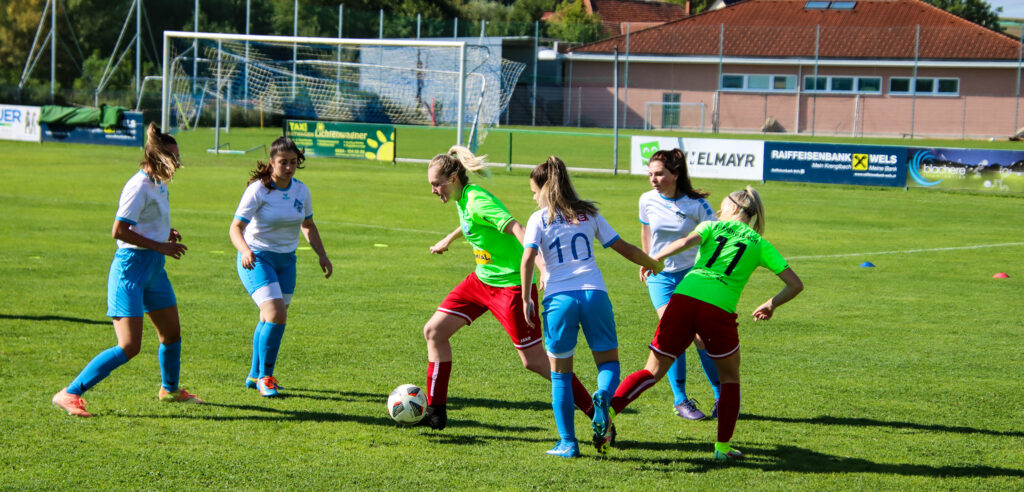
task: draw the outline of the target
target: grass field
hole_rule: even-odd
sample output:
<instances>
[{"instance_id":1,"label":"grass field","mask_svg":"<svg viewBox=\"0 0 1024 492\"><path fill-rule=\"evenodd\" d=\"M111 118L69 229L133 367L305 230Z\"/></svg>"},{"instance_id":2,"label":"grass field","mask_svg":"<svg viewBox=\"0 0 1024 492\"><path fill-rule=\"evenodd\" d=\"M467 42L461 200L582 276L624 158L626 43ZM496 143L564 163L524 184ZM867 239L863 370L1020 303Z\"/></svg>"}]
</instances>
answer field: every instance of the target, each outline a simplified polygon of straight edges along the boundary
<instances>
[{"instance_id":1,"label":"grass field","mask_svg":"<svg viewBox=\"0 0 1024 492\"><path fill-rule=\"evenodd\" d=\"M48 402L96 353L116 343L109 320L104 317L106 275L115 246L109 233L120 190L141 157L138 148L0 142L0 171L8 180L0 195L4 219L0 223L0 432L0 489L272 489L474 489L995 490L1024 489L1024 312L1022 280L1024 197L781 183L755 184L767 204L767 235L806 284L806 291L765 324L741 316L743 402L734 442L749 459L723 467L709 460L715 421L685 422L672 414L670 388L662 381L616 418L619 443L605 458L586 447L580 460L560 460L543 454L556 441L548 382L522 369L509 340L490 314L453 337L454 358L448 429L397 428L383 411L387 393L400 383L424 383L425 355L422 327L446 293L472 269L471 250L463 241L442 257L428 254L428 247L458 224L455 210L429 193L424 165L311 159L298 175L312 190L317 223L335 267L335 276L325 281L310 250L299 250L299 280L276 373L286 388L284 398L264 399L243 387L257 313L235 274L235 254L226 231L255 157L208 155L209 131L179 134L185 166L170 186L173 225L182 233L190 252L167 268L177 294L183 327L183 383L209 403L200 407L159 404L156 338L148 323L142 353L85 395L95 419L71 419ZM623 376L642 367L657 318L631 263L602 250L598 254L618 320ZM573 177L582 196L598 200L603 213L624 238L638 243L637 197L650 187L643 177L582 174ZM497 195L521 221L534 209L524 169L478 181ZM542 140L515 162L538 162L550 152L603 168L609 155L567 139L552 151ZM745 315L783 284L763 269L752 278L738 309ZM401 157L427 158L446 149L450 139L429 136L398 143ZM690 394L708 405L712 395L690 350ZM232 147L271 141L274 131L234 130ZM712 203L745 183L699 179L695 184L712 192ZM581 350L576 371L589 387L597 372ZM497 162L504 156L494 132L488 141ZM577 415L577 434L586 439L590 424Z\"/></svg>"}]
</instances>

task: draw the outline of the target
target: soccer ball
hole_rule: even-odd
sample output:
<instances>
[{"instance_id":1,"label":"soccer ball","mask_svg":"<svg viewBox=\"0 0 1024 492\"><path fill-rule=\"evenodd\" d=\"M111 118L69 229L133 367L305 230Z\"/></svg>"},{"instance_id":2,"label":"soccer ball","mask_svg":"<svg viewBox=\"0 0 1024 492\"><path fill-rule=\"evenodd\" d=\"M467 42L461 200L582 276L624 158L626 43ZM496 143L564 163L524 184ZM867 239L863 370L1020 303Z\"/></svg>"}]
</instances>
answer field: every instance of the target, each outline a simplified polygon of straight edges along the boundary
<instances>
[{"instance_id":1,"label":"soccer ball","mask_svg":"<svg viewBox=\"0 0 1024 492\"><path fill-rule=\"evenodd\" d=\"M412 425L418 423L424 416L427 405L427 400L425 392L417 386L412 384L403 384L394 389L389 395L386 408L389 416L398 423L405 425Z\"/></svg>"}]
</instances>

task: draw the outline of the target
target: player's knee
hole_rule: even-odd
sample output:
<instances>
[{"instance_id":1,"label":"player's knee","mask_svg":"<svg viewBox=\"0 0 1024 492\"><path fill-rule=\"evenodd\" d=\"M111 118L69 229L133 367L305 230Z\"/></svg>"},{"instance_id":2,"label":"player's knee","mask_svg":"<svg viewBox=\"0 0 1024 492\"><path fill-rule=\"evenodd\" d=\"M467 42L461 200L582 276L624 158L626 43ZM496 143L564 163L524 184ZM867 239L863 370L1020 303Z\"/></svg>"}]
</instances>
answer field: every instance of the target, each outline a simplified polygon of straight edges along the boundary
<instances>
[{"instance_id":1,"label":"player's knee","mask_svg":"<svg viewBox=\"0 0 1024 492\"><path fill-rule=\"evenodd\" d=\"M425 340L431 341L435 341L441 339L441 333L438 326L435 323L429 322L423 327L423 332Z\"/></svg>"},{"instance_id":2,"label":"player's knee","mask_svg":"<svg viewBox=\"0 0 1024 492\"><path fill-rule=\"evenodd\" d=\"M132 343L122 344L119 345L125 354L128 359L132 359L140 352L141 348L141 342L130 342Z\"/></svg>"}]
</instances>

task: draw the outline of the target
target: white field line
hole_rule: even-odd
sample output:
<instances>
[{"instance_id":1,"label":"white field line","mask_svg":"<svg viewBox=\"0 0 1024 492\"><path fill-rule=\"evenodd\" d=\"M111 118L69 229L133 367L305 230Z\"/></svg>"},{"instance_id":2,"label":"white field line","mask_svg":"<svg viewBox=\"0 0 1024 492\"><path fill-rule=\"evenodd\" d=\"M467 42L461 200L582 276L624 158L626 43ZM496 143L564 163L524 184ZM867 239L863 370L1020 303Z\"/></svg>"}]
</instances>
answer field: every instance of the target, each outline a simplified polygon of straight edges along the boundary
<instances>
[{"instance_id":1,"label":"white field line","mask_svg":"<svg viewBox=\"0 0 1024 492\"><path fill-rule=\"evenodd\" d=\"M865 257L875 255L904 254L944 251L964 250L988 248L1015 246L1024 246L1024 242L1016 242L1012 243L1006 243L953 247L935 248L919 249L899 250L876 252L855 253L826 255L796 256L786 256L787 260L812 259L837 258L844 257Z\"/></svg>"},{"instance_id":2,"label":"white field line","mask_svg":"<svg viewBox=\"0 0 1024 492\"><path fill-rule=\"evenodd\" d=\"M324 220L317 220L318 225L333 225L347 227L366 228L400 232L427 234L444 236L452 231L438 231L387 226L378 224L369 224ZM116 207L116 202L108 202L73 200L67 200L54 197L43 197L24 195L13 195L0 193L0 198L7 199L26 199L79 206ZM231 213L172 207L172 216L178 214L201 215L230 219L234 216Z\"/></svg>"}]
</instances>

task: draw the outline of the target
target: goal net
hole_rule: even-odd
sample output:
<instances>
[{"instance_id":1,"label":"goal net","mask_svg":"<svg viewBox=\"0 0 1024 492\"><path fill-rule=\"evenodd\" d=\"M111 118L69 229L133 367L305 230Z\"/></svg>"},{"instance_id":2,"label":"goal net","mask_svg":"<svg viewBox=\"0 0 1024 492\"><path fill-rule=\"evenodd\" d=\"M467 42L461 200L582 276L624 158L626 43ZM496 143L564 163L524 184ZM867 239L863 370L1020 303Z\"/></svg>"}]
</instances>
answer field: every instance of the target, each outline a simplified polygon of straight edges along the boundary
<instances>
[{"instance_id":1,"label":"goal net","mask_svg":"<svg viewBox=\"0 0 1024 492\"><path fill-rule=\"evenodd\" d=\"M458 128L458 143L481 141L487 129L497 123L526 64L502 59L499 44L471 44L461 41L378 40L218 34L214 33L166 32L165 37L164 90L162 100L163 124L183 129L195 126L202 114L210 115L224 105L251 109L294 118L374 123L449 126Z\"/></svg>"}]
</instances>

